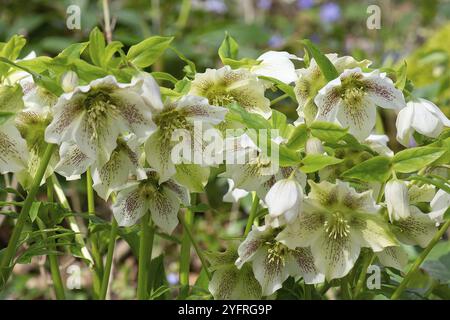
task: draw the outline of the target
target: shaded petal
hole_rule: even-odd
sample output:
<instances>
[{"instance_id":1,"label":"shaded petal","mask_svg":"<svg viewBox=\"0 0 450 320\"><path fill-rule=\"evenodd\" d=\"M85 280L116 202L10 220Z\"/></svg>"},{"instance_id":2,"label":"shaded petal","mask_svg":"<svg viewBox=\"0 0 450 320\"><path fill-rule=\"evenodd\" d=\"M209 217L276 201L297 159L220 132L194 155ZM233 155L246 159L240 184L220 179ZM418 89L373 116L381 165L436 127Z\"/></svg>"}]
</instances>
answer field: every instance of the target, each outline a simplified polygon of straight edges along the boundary
<instances>
[{"instance_id":1,"label":"shaded petal","mask_svg":"<svg viewBox=\"0 0 450 320\"><path fill-rule=\"evenodd\" d=\"M284 51L279 52L277 51L267 51L260 56L256 59L262 62L258 65L256 65L251 68L251 72L258 75L262 76L271 77L283 82L289 84L297 80L297 76L294 65L290 59L301 60L297 57Z\"/></svg>"},{"instance_id":2,"label":"shaded petal","mask_svg":"<svg viewBox=\"0 0 450 320\"><path fill-rule=\"evenodd\" d=\"M293 179L284 179L275 183L269 191L265 197L265 201L268 207L269 213L272 217L276 217L282 215L286 217L287 221L293 220L298 214L301 210L301 206L303 198L303 192L301 186Z\"/></svg>"},{"instance_id":3,"label":"shaded petal","mask_svg":"<svg viewBox=\"0 0 450 320\"><path fill-rule=\"evenodd\" d=\"M17 128L10 122L6 123L1 125L0 128L0 173L3 174L10 172L17 172L28 167L29 151L28 153L26 141L22 138Z\"/></svg>"},{"instance_id":4,"label":"shaded petal","mask_svg":"<svg viewBox=\"0 0 450 320\"><path fill-rule=\"evenodd\" d=\"M180 207L180 203L176 193L167 188L163 187L160 191L156 191L150 196L149 200L149 207L153 221L162 231L170 235L178 224L178 219L177 215Z\"/></svg>"},{"instance_id":5,"label":"shaded petal","mask_svg":"<svg viewBox=\"0 0 450 320\"><path fill-rule=\"evenodd\" d=\"M318 108L318 112L315 120L322 120L324 121L335 122L338 111L341 107L343 102L340 95L338 90L341 85L341 79L338 77L327 84L321 89L318 92L314 100L314 101Z\"/></svg>"},{"instance_id":6,"label":"shaded petal","mask_svg":"<svg viewBox=\"0 0 450 320\"><path fill-rule=\"evenodd\" d=\"M282 283L290 276L284 262L282 259L272 258L268 255L267 249L266 245L258 250L255 254L253 258L253 270L255 278L256 278L261 286L263 296L269 296L282 287Z\"/></svg>"},{"instance_id":7,"label":"shaded petal","mask_svg":"<svg viewBox=\"0 0 450 320\"><path fill-rule=\"evenodd\" d=\"M176 166L176 173L174 179L180 184L186 187L192 192L203 192L208 180L210 173L210 169L207 167L202 167L198 165L194 164L180 164Z\"/></svg>"},{"instance_id":8,"label":"shaded petal","mask_svg":"<svg viewBox=\"0 0 450 320\"><path fill-rule=\"evenodd\" d=\"M436 105L431 102L424 99L420 99L417 101L412 101L408 102L408 105L412 105L414 109L414 116L412 120L411 126L418 132L424 135L429 137L436 138L442 131L444 126L450 126L450 121L440 109Z\"/></svg>"},{"instance_id":9,"label":"shaded petal","mask_svg":"<svg viewBox=\"0 0 450 320\"><path fill-rule=\"evenodd\" d=\"M405 219L396 221L395 220L394 225L398 227L396 234L399 240L404 243L410 245L419 245L422 247L426 247L431 240L435 234L437 230L435 223L428 215L421 212L418 208L414 206L410 206L411 215Z\"/></svg>"},{"instance_id":10,"label":"shaded petal","mask_svg":"<svg viewBox=\"0 0 450 320\"><path fill-rule=\"evenodd\" d=\"M188 95L183 97L177 101L177 106L183 114L188 119L193 123L195 121L201 121L205 123L209 123L213 125L216 125L223 121L224 121L226 113L228 112L228 109L220 107L210 105L207 99L199 96Z\"/></svg>"},{"instance_id":11,"label":"shaded petal","mask_svg":"<svg viewBox=\"0 0 450 320\"><path fill-rule=\"evenodd\" d=\"M59 150L60 160L56 166L55 171L65 177L69 180L73 179L87 171L88 167L94 163L94 159L89 157L81 151L77 145L72 141L68 142L63 142L61 145Z\"/></svg>"},{"instance_id":12,"label":"shaded petal","mask_svg":"<svg viewBox=\"0 0 450 320\"><path fill-rule=\"evenodd\" d=\"M408 147L412 136L414 131L412 125L414 114L414 107L408 103L406 107L401 110L400 111L397 116L396 123L397 132L396 139L404 146Z\"/></svg>"},{"instance_id":13,"label":"shaded petal","mask_svg":"<svg viewBox=\"0 0 450 320\"><path fill-rule=\"evenodd\" d=\"M394 268L398 270L403 271L406 266L408 262L408 256L404 249L400 246L393 246L385 248L383 251L375 253L377 256L380 262L385 266Z\"/></svg>"},{"instance_id":14,"label":"shaded petal","mask_svg":"<svg viewBox=\"0 0 450 320\"><path fill-rule=\"evenodd\" d=\"M239 257L236 261L236 267L241 268L243 264L251 260L254 256L257 251L261 248L268 238L270 234L270 229L265 226L258 227L253 225L252 229L245 239L238 248L238 253Z\"/></svg>"},{"instance_id":15,"label":"shaded petal","mask_svg":"<svg viewBox=\"0 0 450 320\"><path fill-rule=\"evenodd\" d=\"M435 195L435 189L434 185L424 184L420 186L413 184L409 187L408 192L409 203L414 204L420 202L428 202L432 201L432 200Z\"/></svg>"},{"instance_id":16,"label":"shaded petal","mask_svg":"<svg viewBox=\"0 0 450 320\"><path fill-rule=\"evenodd\" d=\"M406 183L401 180L394 179L387 182L385 188L385 196L389 217L391 222L395 220L403 219L407 218L410 214L409 207L409 202L408 189Z\"/></svg>"},{"instance_id":17,"label":"shaded petal","mask_svg":"<svg viewBox=\"0 0 450 320\"><path fill-rule=\"evenodd\" d=\"M337 118L342 126L345 128L349 128L349 132L361 141L365 139L369 136L373 129L375 125L376 119L376 108L372 101L364 97L357 103L350 105L344 102L342 104L337 113Z\"/></svg>"},{"instance_id":18,"label":"shaded petal","mask_svg":"<svg viewBox=\"0 0 450 320\"><path fill-rule=\"evenodd\" d=\"M386 76L386 73L380 73L379 70L375 70L370 73L364 73L364 78L363 82L365 85L365 89L369 98L374 104L384 108L392 109L396 109L400 110L406 106L404 97L401 91L395 88L394 84L390 78Z\"/></svg>"},{"instance_id":19,"label":"shaded petal","mask_svg":"<svg viewBox=\"0 0 450 320\"><path fill-rule=\"evenodd\" d=\"M289 251L288 259L286 263L286 267L289 271L289 275L294 277L301 276L306 284L312 284L323 283L325 279L324 274L320 273L316 267L314 263L314 258L310 249L311 248L297 248L297 249Z\"/></svg>"},{"instance_id":20,"label":"shaded petal","mask_svg":"<svg viewBox=\"0 0 450 320\"><path fill-rule=\"evenodd\" d=\"M329 237L327 233L323 232L311 245L311 250L314 257L315 264L321 273L325 274L326 279L330 280L344 277L353 267L360 253L360 245L353 239L351 235L347 237L339 237L335 239L334 237Z\"/></svg>"},{"instance_id":21,"label":"shaded petal","mask_svg":"<svg viewBox=\"0 0 450 320\"><path fill-rule=\"evenodd\" d=\"M185 205L189 205L190 203L190 197L189 190L172 180L168 180L163 183L164 187L169 189L175 193L181 202Z\"/></svg>"},{"instance_id":22,"label":"shaded petal","mask_svg":"<svg viewBox=\"0 0 450 320\"><path fill-rule=\"evenodd\" d=\"M227 192L223 197L223 201L226 202L236 203L242 198L246 197L249 193L249 192L243 189L235 188L234 187L234 181L231 179L227 179L228 185L229 187Z\"/></svg>"},{"instance_id":23,"label":"shaded petal","mask_svg":"<svg viewBox=\"0 0 450 320\"><path fill-rule=\"evenodd\" d=\"M137 83L141 82L140 85L137 85L135 90L138 92L146 104L155 112L162 111L164 107L162 101L159 87L157 83L151 75L144 72L142 72L132 79L132 83Z\"/></svg>"},{"instance_id":24,"label":"shaded petal","mask_svg":"<svg viewBox=\"0 0 450 320\"><path fill-rule=\"evenodd\" d=\"M134 183L134 184L127 186L118 192L116 202L113 204L112 209L114 216L117 221L119 226L131 226L137 223L138 220L147 213L149 208L147 199L145 197L142 191L139 183Z\"/></svg>"},{"instance_id":25,"label":"shaded petal","mask_svg":"<svg viewBox=\"0 0 450 320\"><path fill-rule=\"evenodd\" d=\"M146 158L149 165L153 168L159 173L160 177L160 183L166 181L176 173L175 166L171 159L171 147L169 142L168 144L163 137L160 129L159 129L149 137L145 143L145 147Z\"/></svg>"},{"instance_id":26,"label":"shaded petal","mask_svg":"<svg viewBox=\"0 0 450 320\"><path fill-rule=\"evenodd\" d=\"M431 219L432 219L438 223L442 223L444 214L446 211L450 206L450 194L449 194L445 191L441 189L440 188L430 203L432 211L428 214Z\"/></svg>"}]
</instances>

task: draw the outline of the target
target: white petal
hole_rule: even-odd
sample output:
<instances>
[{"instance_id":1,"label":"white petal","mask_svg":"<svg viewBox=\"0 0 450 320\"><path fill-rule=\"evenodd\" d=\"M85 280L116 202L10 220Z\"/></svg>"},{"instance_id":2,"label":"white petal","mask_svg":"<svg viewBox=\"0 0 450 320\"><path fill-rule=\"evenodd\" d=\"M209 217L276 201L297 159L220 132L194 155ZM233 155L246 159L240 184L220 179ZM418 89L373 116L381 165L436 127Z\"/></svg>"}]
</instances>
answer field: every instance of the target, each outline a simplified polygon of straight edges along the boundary
<instances>
[{"instance_id":1,"label":"white petal","mask_svg":"<svg viewBox=\"0 0 450 320\"><path fill-rule=\"evenodd\" d=\"M170 235L178 224L178 217L177 215L180 207L180 203L178 198L176 194L168 188L163 187L161 191L157 191L153 193L149 199L149 208L151 213L152 219L157 226L164 232Z\"/></svg>"},{"instance_id":2,"label":"white petal","mask_svg":"<svg viewBox=\"0 0 450 320\"><path fill-rule=\"evenodd\" d=\"M147 140L145 144L145 148L146 158L150 166L158 172L160 176L160 182L166 181L176 173L175 167L171 159L171 149L170 144L165 142L162 136L161 129L159 129L151 135Z\"/></svg>"},{"instance_id":3,"label":"white petal","mask_svg":"<svg viewBox=\"0 0 450 320\"><path fill-rule=\"evenodd\" d=\"M236 262L236 267L240 268L247 262L252 260L256 252L262 247L271 231L269 227L263 226L260 227L256 226L252 226L252 229L245 239L238 248L238 253L239 257Z\"/></svg>"},{"instance_id":4,"label":"white petal","mask_svg":"<svg viewBox=\"0 0 450 320\"><path fill-rule=\"evenodd\" d=\"M424 99L420 99L417 101L412 101L407 104L412 104L414 109L414 115L411 126L418 132L426 136L430 137L435 138L441 133L444 126L450 126L450 122L438 107L431 102Z\"/></svg>"},{"instance_id":5,"label":"white petal","mask_svg":"<svg viewBox=\"0 0 450 320\"><path fill-rule=\"evenodd\" d=\"M119 226L131 226L137 223L137 222L144 214L148 213L148 202L144 196L139 183L135 183L127 186L118 192L117 197L116 203L113 204L112 209L114 216L117 221Z\"/></svg>"},{"instance_id":6,"label":"white petal","mask_svg":"<svg viewBox=\"0 0 450 320\"><path fill-rule=\"evenodd\" d=\"M376 110L375 106L372 101L364 97L361 101L360 105L348 105L343 102L339 109L337 114L337 118L342 126L345 128L349 127L349 132L361 141L362 141L368 137L372 131L375 125L376 119Z\"/></svg>"},{"instance_id":7,"label":"white petal","mask_svg":"<svg viewBox=\"0 0 450 320\"><path fill-rule=\"evenodd\" d=\"M257 60L262 62L260 64L252 67L251 70L254 73L261 76L271 77L279 80L287 84L294 82L297 78L297 74L295 70L295 67L291 60L292 59L299 60L301 59L287 52L268 51L261 55Z\"/></svg>"},{"instance_id":8,"label":"white petal","mask_svg":"<svg viewBox=\"0 0 450 320\"><path fill-rule=\"evenodd\" d=\"M301 208L301 204L303 197L303 192L301 187L295 180L291 179L286 179L278 181L274 184L265 197L265 201L268 207L269 213L272 217L276 217L285 214L288 210L294 209L296 213L300 212ZM291 218L295 218L296 214L295 216Z\"/></svg>"},{"instance_id":9,"label":"white petal","mask_svg":"<svg viewBox=\"0 0 450 320\"><path fill-rule=\"evenodd\" d=\"M389 217L391 222L395 220L405 219L410 215L408 189L406 183L400 180L391 180L386 183L385 190L385 196Z\"/></svg>"},{"instance_id":10,"label":"white petal","mask_svg":"<svg viewBox=\"0 0 450 320\"><path fill-rule=\"evenodd\" d=\"M80 150L76 144L72 141L68 142L63 142L61 145L59 150L60 160L56 166L55 171L70 180L82 174L87 171L88 167L92 165L95 159L90 158Z\"/></svg>"},{"instance_id":11,"label":"white petal","mask_svg":"<svg viewBox=\"0 0 450 320\"><path fill-rule=\"evenodd\" d=\"M299 276L303 276L305 284L314 284L323 283L325 279L324 274L320 273L314 263L314 258L311 252L310 248L297 248L297 249L289 251L289 256L286 263L286 268L288 268L290 275L295 277Z\"/></svg>"},{"instance_id":12,"label":"white petal","mask_svg":"<svg viewBox=\"0 0 450 320\"><path fill-rule=\"evenodd\" d=\"M227 179L228 184L229 188L227 192L223 197L223 201L225 202L238 203L240 199L245 197L250 193L244 189L234 188L234 181L231 179Z\"/></svg>"},{"instance_id":13,"label":"white petal","mask_svg":"<svg viewBox=\"0 0 450 320\"><path fill-rule=\"evenodd\" d=\"M132 79L132 83L137 83L142 82L136 88L137 91L141 96L147 105L153 110L157 112L163 110L163 103L161 99L160 89L158 85L154 79L149 73L141 72L136 76Z\"/></svg>"},{"instance_id":14,"label":"white petal","mask_svg":"<svg viewBox=\"0 0 450 320\"><path fill-rule=\"evenodd\" d=\"M314 101L318 108L318 112L315 120L320 120L332 122L336 121L337 111L341 108L342 100L340 95L337 89L341 86L341 81L340 77L339 77L327 83L318 93L314 99Z\"/></svg>"},{"instance_id":15,"label":"white petal","mask_svg":"<svg viewBox=\"0 0 450 320\"><path fill-rule=\"evenodd\" d=\"M396 139L404 146L409 146L410 140L414 131L412 125L414 114L414 107L409 102L405 108L404 108L398 113L396 122L397 134Z\"/></svg>"},{"instance_id":16,"label":"white petal","mask_svg":"<svg viewBox=\"0 0 450 320\"><path fill-rule=\"evenodd\" d=\"M381 73L377 70L375 70L370 73L364 73L364 79L363 81L367 88L365 88L369 98L373 101L374 104L384 108L393 109L399 110L405 107L405 100L403 95L401 91L395 88L394 84L390 78L386 76L386 73Z\"/></svg>"},{"instance_id":17,"label":"white petal","mask_svg":"<svg viewBox=\"0 0 450 320\"><path fill-rule=\"evenodd\" d=\"M28 167L28 161L29 155L26 142L21 136L17 128L13 124L12 122L8 122L1 125L0 128L0 173L4 174L8 172L17 172Z\"/></svg>"},{"instance_id":18,"label":"white petal","mask_svg":"<svg viewBox=\"0 0 450 320\"><path fill-rule=\"evenodd\" d=\"M450 206L450 194L449 194L445 191L441 189L440 189L430 203L432 211L428 214L430 218L437 222L438 223L442 223L443 221L443 216L446 211Z\"/></svg>"},{"instance_id":19,"label":"white petal","mask_svg":"<svg viewBox=\"0 0 450 320\"><path fill-rule=\"evenodd\" d=\"M265 296L269 296L282 287L282 284L289 276L287 269L285 267L283 262L277 259L270 259L267 251L267 247L263 247L258 250L255 255L253 259L253 269L254 275L260 284L262 289L262 294Z\"/></svg>"},{"instance_id":20,"label":"white petal","mask_svg":"<svg viewBox=\"0 0 450 320\"><path fill-rule=\"evenodd\" d=\"M377 256L381 263L385 266L394 268L398 270L403 271L406 266L408 262L408 256L404 249L400 246L393 246L385 248L383 251L375 253Z\"/></svg>"},{"instance_id":21,"label":"white petal","mask_svg":"<svg viewBox=\"0 0 450 320\"><path fill-rule=\"evenodd\" d=\"M414 206L410 206L410 210L411 214L408 218L394 222L394 225L398 227L396 234L399 240L404 243L410 245L419 245L424 248L426 247L436 233L437 229L434 222L429 215L422 213L418 208Z\"/></svg>"},{"instance_id":22,"label":"white petal","mask_svg":"<svg viewBox=\"0 0 450 320\"><path fill-rule=\"evenodd\" d=\"M183 97L177 101L177 106L183 114L188 119L193 123L196 121L201 121L205 123L209 123L213 125L216 125L223 121L228 110L228 109L220 107L210 105L207 99L199 96L188 95Z\"/></svg>"}]
</instances>

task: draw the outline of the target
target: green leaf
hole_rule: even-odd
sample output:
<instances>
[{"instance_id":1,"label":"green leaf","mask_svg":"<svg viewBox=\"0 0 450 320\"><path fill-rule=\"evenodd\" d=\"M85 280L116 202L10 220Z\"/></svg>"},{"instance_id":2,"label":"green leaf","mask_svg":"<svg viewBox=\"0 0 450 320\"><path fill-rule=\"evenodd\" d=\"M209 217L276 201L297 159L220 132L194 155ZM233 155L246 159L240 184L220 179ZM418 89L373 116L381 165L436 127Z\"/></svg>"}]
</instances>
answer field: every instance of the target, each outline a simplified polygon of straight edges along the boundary
<instances>
[{"instance_id":1,"label":"green leaf","mask_svg":"<svg viewBox=\"0 0 450 320\"><path fill-rule=\"evenodd\" d=\"M239 116L238 120L239 120L249 128L256 129L268 129L272 128L270 122L260 115L252 113L250 113L236 103L231 103L231 104L227 106L231 113L236 115Z\"/></svg>"},{"instance_id":2,"label":"green leaf","mask_svg":"<svg viewBox=\"0 0 450 320\"><path fill-rule=\"evenodd\" d=\"M174 51L180 59L187 63L186 65L183 69L183 70L186 74L186 76L190 77L194 77L196 73L196 67L194 62L190 60L182 53L177 49L172 46L169 48Z\"/></svg>"},{"instance_id":3,"label":"green leaf","mask_svg":"<svg viewBox=\"0 0 450 320\"><path fill-rule=\"evenodd\" d=\"M395 84L395 85L399 90L403 90L405 87L407 79L407 64L405 60L404 62L399 68L396 73L397 80Z\"/></svg>"},{"instance_id":4,"label":"green leaf","mask_svg":"<svg viewBox=\"0 0 450 320\"><path fill-rule=\"evenodd\" d=\"M159 80L163 80L168 81L174 84L175 84L179 81L175 77L168 73L162 72L152 72L151 74L155 79Z\"/></svg>"},{"instance_id":5,"label":"green leaf","mask_svg":"<svg viewBox=\"0 0 450 320\"><path fill-rule=\"evenodd\" d=\"M224 60L228 58L231 59L237 59L238 55L239 47L236 41L227 33L226 33L225 37L219 48L218 53L219 56L223 63L225 61Z\"/></svg>"},{"instance_id":6,"label":"green leaf","mask_svg":"<svg viewBox=\"0 0 450 320\"><path fill-rule=\"evenodd\" d=\"M328 122L316 121L310 125L311 134L317 138L323 141L328 142L336 142L343 138L347 133L347 129L343 128L335 123Z\"/></svg>"},{"instance_id":7,"label":"green leaf","mask_svg":"<svg viewBox=\"0 0 450 320\"><path fill-rule=\"evenodd\" d=\"M96 27L91 31L89 39L89 52L91 59L94 64L98 66L102 66L103 64L104 59L105 55L105 48L106 44L104 36L102 32Z\"/></svg>"},{"instance_id":8,"label":"green leaf","mask_svg":"<svg viewBox=\"0 0 450 320\"><path fill-rule=\"evenodd\" d=\"M322 72L327 81L331 81L339 76L338 72L334 66L326 56L310 41L310 40L306 39L302 41L302 42L308 50L310 54L315 60Z\"/></svg>"},{"instance_id":9,"label":"green leaf","mask_svg":"<svg viewBox=\"0 0 450 320\"><path fill-rule=\"evenodd\" d=\"M39 213L40 208L42 204L42 202L38 201L36 201L32 203L29 213L30 219L33 223L37 217Z\"/></svg>"},{"instance_id":10,"label":"green leaf","mask_svg":"<svg viewBox=\"0 0 450 320\"><path fill-rule=\"evenodd\" d=\"M278 129L279 131L280 136L285 137L287 137L290 130L288 124L286 115L276 110L272 110L272 115L270 119L272 129Z\"/></svg>"},{"instance_id":11,"label":"green leaf","mask_svg":"<svg viewBox=\"0 0 450 320\"><path fill-rule=\"evenodd\" d=\"M422 168L430 164L441 157L446 151L440 148L424 147L419 147L417 148L413 148L401 151L394 156L393 159L394 166L393 167L395 171L403 173L408 173L420 170Z\"/></svg>"},{"instance_id":12,"label":"green leaf","mask_svg":"<svg viewBox=\"0 0 450 320\"><path fill-rule=\"evenodd\" d=\"M109 62L111 62L112 59L115 53L120 50L123 46L123 44L119 41L113 41L107 45L104 52L102 60L102 65L103 67L107 66Z\"/></svg>"},{"instance_id":13,"label":"green leaf","mask_svg":"<svg viewBox=\"0 0 450 320\"><path fill-rule=\"evenodd\" d=\"M295 102L297 102L297 99L294 91L294 87L290 86L291 85L286 84L279 80L271 77L263 76L257 76L261 79L274 83L277 88L286 94Z\"/></svg>"},{"instance_id":14,"label":"green leaf","mask_svg":"<svg viewBox=\"0 0 450 320\"><path fill-rule=\"evenodd\" d=\"M308 155L304 158L303 158L302 163L303 165L299 169L305 173L308 173L315 172L327 166L336 164L340 163L344 160L343 159L339 159L331 156L318 154L310 154L312 155Z\"/></svg>"},{"instance_id":15,"label":"green leaf","mask_svg":"<svg viewBox=\"0 0 450 320\"><path fill-rule=\"evenodd\" d=\"M144 68L149 66L153 64L163 53L169 46L173 39L173 37L168 37L154 36L149 38L148 38L137 44L132 46L129 50L127 54L128 60L136 66L140 68Z\"/></svg>"},{"instance_id":16,"label":"green leaf","mask_svg":"<svg viewBox=\"0 0 450 320\"><path fill-rule=\"evenodd\" d=\"M387 180L391 174L391 159L387 157L382 156L378 156L365 161L346 171L341 176L348 178L353 178L361 180L366 182L370 182L374 181L383 182Z\"/></svg>"},{"instance_id":17,"label":"green leaf","mask_svg":"<svg viewBox=\"0 0 450 320\"><path fill-rule=\"evenodd\" d=\"M304 146L308 138L308 132L306 124L301 124L293 129L288 139L287 143L287 147L291 149L298 150Z\"/></svg>"},{"instance_id":18,"label":"green leaf","mask_svg":"<svg viewBox=\"0 0 450 320\"><path fill-rule=\"evenodd\" d=\"M5 43L0 48L0 56L13 61L17 59L22 49L25 45L26 41L24 37L20 35L14 35ZM4 75L8 71L10 67L6 64L0 63L0 75Z\"/></svg>"}]
</instances>

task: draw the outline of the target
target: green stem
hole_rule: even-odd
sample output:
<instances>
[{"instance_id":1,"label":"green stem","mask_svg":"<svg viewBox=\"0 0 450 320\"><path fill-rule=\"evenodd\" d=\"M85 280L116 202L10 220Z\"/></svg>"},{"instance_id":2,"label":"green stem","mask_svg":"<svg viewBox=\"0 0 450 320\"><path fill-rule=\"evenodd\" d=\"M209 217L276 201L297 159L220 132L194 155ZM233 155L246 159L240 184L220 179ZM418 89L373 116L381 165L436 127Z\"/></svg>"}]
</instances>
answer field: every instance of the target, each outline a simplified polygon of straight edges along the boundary
<instances>
[{"instance_id":1,"label":"green stem","mask_svg":"<svg viewBox=\"0 0 450 320\"><path fill-rule=\"evenodd\" d=\"M288 94L284 94L274 99L270 102L270 106L274 105L279 102L289 97L289 95Z\"/></svg>"},{"instance_id":2,"label":"green stem","mask_svg":"<svg viewBox=\"0 0 450 320\"><path fill-rule=\"evenodd\" d=\"M118 229L118 225L116 219L112 217L111 227L108 247L106 260L103 272L103 276L99 298L101 300L105 300L109 283L113 257Z\"/></svg>"},{"instance_id":3,"label":"green stem","mask_svg":"<svg viewBox=\"0 0 450 320\"><path fill-rule=\"evenodd\" d=\"M189 289L189 282L190 264L191 242L188 233L185 228L183 231L181 247L180 252L179 275L180 283L181 287L180 292L180 296L184 297L187 296ZM185 222L190 229L193 225L194 219L194 213L190 210L186 208L185 215ZM195 199L193 194L191 200L191 204L195 206Z\"/></svg>"},{"instance_id":4,"label":"green stem","mask_svg":"<svg viewBox=\"0 0 450 320\"><path fill-rule=\"evenodd\" d=\"M93 259L87 247L82 234L79 226L74 216L68 216L66 219L71 229L75 234L75 240L81 248L81 253L84 259L88 261L88 265L92 270L94 263ZM62 207L69 211L72 211L69 202L64 193L64 191L57 178L56 175L52 175L50 179L54 190L57 197Z\"/></svg>"},{"instance_id":5,"label":"green stem","mask_svg":"<svg viewBox=\"0 0 450 320\"><path fill-rule=\"evenodd\" d=\"M97 299L101 288L101 283L103 268L103 263L101 255L98 246L98 237L96 233L93 233L90 238L91 238L92 253L94 261L94 275L93 280L94 292L97 296ZM86 173L86 187L87 197L88 213L91 215L95 215L95 208L94 191L92 185L93 185L91 172L90 167Z\"/></svg>"},{"instance_id":6,"label":"green stem","mask_svg":"<svg viewBox=\"0 0 450 320\"><path fill-rule=\"evenodd\" d=\"M207 261L197 243L189 227L180 212L178 214L178 218L191 242L202 264L202 266L209 280L213 279L212 278L211 274L208 269L208 265Z\"/></svg>"},{"instance_id":7,"label":"green stem","mask_svg":"<svg viewBox=\"0 0 450 320\"><path fill-rule=\"evenodd\" d=\"M346 300L350 300L352 299L349 286L349 281L348 276L344 276L346 277L341 278L340 283L341 281L341 293L342 297Z\"/></svg>"},{"instance_id":8,"label":"green stem","mask_svg":"<svg viewBox=\"0 0 450 320\"><path fill-rule=\"evenodd\" d=\"M140 246L139 245L138 272L138 279L137 298L140 300L146 300L148 297L148 278L149 263L151 259L152 250L154 234L154 228L149 226L150 216L150 212L147 212L141 219Z\"/></svg>"},{"instance_id":9,"label":"green stem","mask_svg":"<svg viewBox=\"0 0 450 320\"><path fill-rule=\"evenodd\" d=\"M409 282L413 277L422 263L433 248L439 241L444 234L450 226L450 219L446 221L435 235L428 245L420 254L416 259L408 272L405 276L403 280L391 296L391 300L399 299L401 295L406 288ZM447 212L450 210L448 208Z\"/></svg>"},{"instance_id":10,"label":"green stem","mask_svg":"<svg viewBox=\"0 0 450 320\"><path fill-rule=\"evenodd\" d=\"M9 269L13 264L13 260L15 255L22 230L29 215L29 211L37 193L51 157L53 153L55 146L54 144L48 144L42 157L34 178L29 192L24 202L12 234L2 258L0 266L0 271L3 277L1 283L6 282L10 274ZM6 274L2 273L6 271Z\"/></svg>"},{"instance_id":11,"label":"green stem","mask_svg":"<svg viewBox=\"0 0 450 320\"><path fill-rule=\"evenodd\" d=\"M358 298L359 295L363 287L366 280L367 270L373 261L375 257L372 253L367 253L365 254L363 262L361 272L357 281L357 285L356 286L353 294L354 298Z\"/></svg>"},{"instance_id":12,"label":"green stem","mask_svg":"<svg viewBox=\"0 0 450 320\"><path fill-rule=\"evenodd\" d=\"M176 25L178 32L181 32L185 27L187 23L189 16L191 8L191 0L183 0L181 6L180 13L177 20Z\"/></svg>"},{"instance_id":13,"label":"green stem","mask_svg":"<svg viewBox=\"0 0 450 320\"><path fill-rule=\"evenodd\" d=\"M252 192L252 199L253 197L251 209L249 215L246 226L244 234L244 236L247 236L249 232L250 232L255 219L257 213L257 209L259 204L259 198L256 194L256 192Z\"/></svg>"},{"instance_id":14,"label":"green stem","mask_svg":"<svg viewBox=\"0 0 450 320\"><path fill-rule=\"evenodd\" d=\"M304 283L304 300L311 300L312 298L312 290L314 287L315 286Z\"/></svg>"},{"instance_id":15,"label":"green stem","mask_svg":"<svg viewBox=\"0 0 450 320\"><path fill-rule=\"evenodd\" d=\"M111 43L112 39L112 33L110 16L109 9L109 0L103 0L102 3L104 19L105 31L105 36L108 44Z\"/></svg>"}]
</instances>

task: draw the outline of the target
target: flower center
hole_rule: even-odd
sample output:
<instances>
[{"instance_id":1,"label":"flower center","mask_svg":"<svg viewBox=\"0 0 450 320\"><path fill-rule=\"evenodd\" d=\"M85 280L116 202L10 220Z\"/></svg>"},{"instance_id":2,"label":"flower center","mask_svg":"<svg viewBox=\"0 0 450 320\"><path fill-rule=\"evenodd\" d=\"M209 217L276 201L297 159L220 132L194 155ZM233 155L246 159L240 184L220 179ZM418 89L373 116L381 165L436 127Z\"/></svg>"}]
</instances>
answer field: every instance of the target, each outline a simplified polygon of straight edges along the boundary
<instances>
[{"instance_id":1,"label":"flower center","mask_svg":"<svg viewBox=\"0 0 450 320\"><path fill-rule=\"evenodd\" d=\"M331 214L330 218L324 223L325 230L330 238L334 238L334 239L347 237L349 233L350 229L348 222L345 218L343 214L341 212L337 211L337 212Z\"/></svg>"},{"instance_id":2,"label":"flower center","mask_svg":"<svg viewBox=\"0 0 450 320\"><path fill-rule=\"evenodd\" d=\"M185 116L176 109L171 107L170 109L159 114L154 117L154 121L156 125L160 128L162 136L164 141L170 142L172 137L172 133L177 129L189 129L190 125L187 121Z\"/></svg>"},{"instance_id":3,"label":"flower center","mask_svg":"<svg viewBox=\"0 0 450 320\"><path fill-rule=\"evenodd\" d=\"M365 95L364 88L362 87L352 87L354 88L349 88L345 90L343 94L341 96L347 105L356 106L360 106L362 103L363 99Z\"/></svg>"},{"instance_id":4,"label":"flower center","mask_svg":"<svg viewBox=\"0 0 450 320\"><path fill-rule=\"evenodd\" d=\"M279 242L274 241L276 242L268 242L265 244L269 245L268 252L268 256L267 256L269 264L274 265L278 268L280 267L284 267L285 263L285 257L288 250L286 246Z\"/></svg>"},{"instance_id":5,"label":"flower center","mask_svg":"<svg viewBox=\"0 0 450 320\"><path fill-rule=\"evenodd\" d=\"M112 101L111 97L107 93L101 92L95 92L88 95L84 102L85 107L87 112L87 119L88 125L92 131L92 135L91 139L97 139L101 128L107 126L106 120L109 116L114 115L117 111L117 106Z\"/></svg>"}]
</instances>

